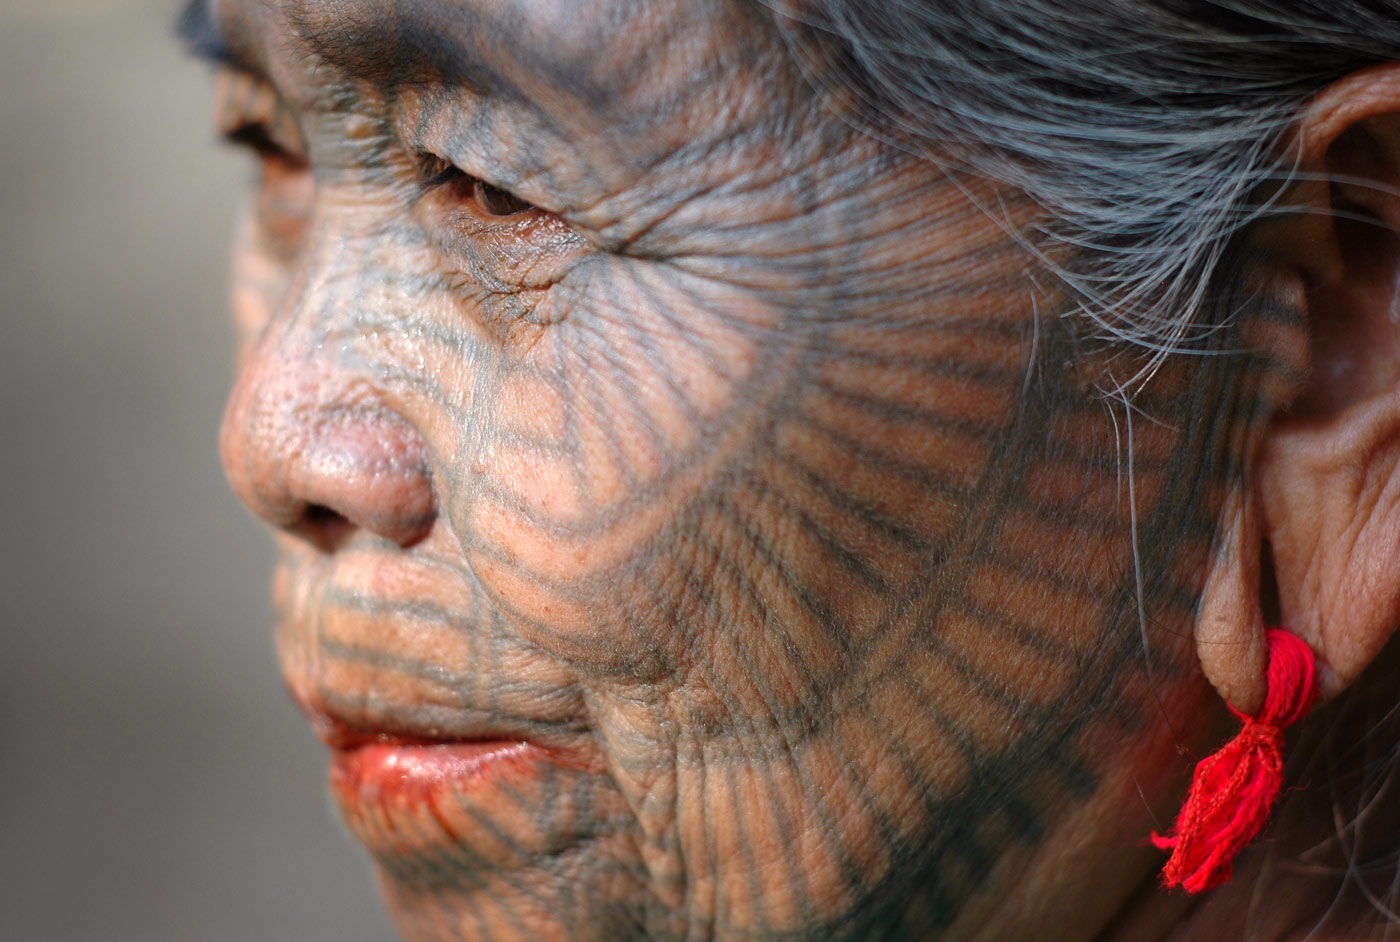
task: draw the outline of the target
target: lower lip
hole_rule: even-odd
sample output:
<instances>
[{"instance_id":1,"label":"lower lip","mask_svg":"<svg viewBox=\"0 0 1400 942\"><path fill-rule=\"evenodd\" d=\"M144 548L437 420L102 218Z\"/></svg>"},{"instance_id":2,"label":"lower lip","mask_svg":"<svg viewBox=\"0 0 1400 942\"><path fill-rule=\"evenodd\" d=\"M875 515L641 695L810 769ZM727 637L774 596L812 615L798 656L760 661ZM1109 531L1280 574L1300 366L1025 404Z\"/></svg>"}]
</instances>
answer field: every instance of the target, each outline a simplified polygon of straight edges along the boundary
<instances>
[{"instance_id":1,"label":"lower lip","mask_svg":"<svg viewBox=\"0 0 1400 942\"><path fill-rule=\"evenodd\" d=\"M336 751L332 764L332 786L344 796L360 803L415 802L430 800L444 792L469 793L511 774L525 771L539 757L540 749L531 743L518 741L472 741L468 742L423 744L373 743Z\"/></svg>"}]
</instances>

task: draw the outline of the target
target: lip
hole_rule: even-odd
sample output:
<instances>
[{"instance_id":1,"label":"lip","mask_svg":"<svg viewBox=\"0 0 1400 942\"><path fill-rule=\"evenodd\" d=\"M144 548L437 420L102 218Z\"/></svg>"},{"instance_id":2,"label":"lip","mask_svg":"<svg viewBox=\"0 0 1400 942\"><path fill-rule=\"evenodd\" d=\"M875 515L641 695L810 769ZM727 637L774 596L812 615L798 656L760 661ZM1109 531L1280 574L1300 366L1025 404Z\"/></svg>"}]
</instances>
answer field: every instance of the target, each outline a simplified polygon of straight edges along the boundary
<instances>
[{"instance_id":1,"label":"lip","mask_svg":"<svg viewBox=\"0 0 1400 942\"><path fill-rule=\"evenodd\" d=\"M432 791L448 788L467 790L472 782L492 774L499 766L508 765L520 772L531 759L548 759L551 751L524 739L503 737L444 739L361 729L303 704L320 739L332 750L332 784L338 791L355 793L362 800L429 798Z\"/></svg>"},{"instance_id":2,"label":"lip","mask_svg":"<svg viewBox=\"0 0 1400 942\"><path fill-rule=\"evenodd\" d=\"M477 740L461 742L420 743L374 742L335 751L331 768L332 787L344 802L363 807L392 803L433 804L448 794L469 795L503 779L527 775L535 761L547 758L541 748L525 741Z\"/></svg>"},{"instance_id":3,"label":"lip","mask_svg":"<svg viewBox=\"0 0 1400 942\"><path fill-rule=\"evenodd\" d=\"M404 854L433 853L433 848L471 846L479 849L490 842L487 824L524 796L545 788L545 781L597 772L599 765L576 724L467 709L447 717L430 714L431 719L419 719L414 713L379 710L365 688L346 689L327 685L325 675L284 674L288 691L330 753L330 791L353 835L380 861L401 860ZM488 850L479 855L486 865L501 865Z\"/></svg>"},{"instance_id":4,"label":"lip","mask_svg":"<svg viewBox=\"0 0 1400 942\"><path fill-rule=\"evenodd\" d=\"M357 692L341 701L325 688L307 688L287 676L286 690L305 716L319 739L335 754L350 754L373 746L403 749L451 745L486 744L494 746L521 744L533 746L541 752L556 755L565 763L592 766L582 756L579 723L498 715L487 716L477 711L463 711L445 723L419 724L395 720L367 707L362 695Z\"/></svg>"},{"instance_id":5,"label":"lip","mask_svg":"<svg viewBox=\"0 0 1400 942\"><path fill-rule=\"evenodd\" d=\"M331 781L338 797L358 805L392 802L432 802L450 792L464 796L505 776L514 779L529 775L532 768L544 763L581 768L588 766L569 750L543 745L513 733L486 732L462 737L442 737L383 729L367 729L351 723L323 709L293 689L292 696L307 715L316 734L332 752Z\"/></svg>"},{"instance_id":6,"label":"lip","mask_svg":"<svg viewBox=\"0 0 1400 942\"><path fill-rule=\"evenodd\" d=\"M511 824L500 816L533 801L528 796L545 794L562 780L597 772L597 767L577 744L555 746L475 728L471 738L440 738L408 732L368 729L316 708L294 692L294 697L307 714L317 735L331 749L330 790L352 834L381 862L395 866L408 855L443 853L445 848L470 847L478 864L489 869L511 866L510 854L501 851L499 834Z\"/></svg>"}]
</instances>

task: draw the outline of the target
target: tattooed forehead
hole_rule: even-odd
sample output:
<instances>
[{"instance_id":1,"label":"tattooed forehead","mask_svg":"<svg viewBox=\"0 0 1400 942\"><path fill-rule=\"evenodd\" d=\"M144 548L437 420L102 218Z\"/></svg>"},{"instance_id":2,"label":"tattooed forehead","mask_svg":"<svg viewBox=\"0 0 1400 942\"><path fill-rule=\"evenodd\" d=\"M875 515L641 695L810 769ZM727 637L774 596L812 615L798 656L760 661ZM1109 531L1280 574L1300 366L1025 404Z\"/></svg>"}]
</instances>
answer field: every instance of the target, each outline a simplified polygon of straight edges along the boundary
<instances>
[{"instance_id":1,"label":"tattooed forehead","mask_svg":"<svg viewBox=\"0 0 1400 942\"><path fill-rule=\"evenodd\" d=\"M270 59L311 57L356 78L389 87L420 83L441 83L469 89L480 95L510 98L524 94L530 85L553 82L600 111L659 79L695 77L685 49L713 59L716 38L733 45L751 41L759 20L727 0L194 0L185 22L199 22L238 64L266 70Z\"/></svg>"}]
</instances>

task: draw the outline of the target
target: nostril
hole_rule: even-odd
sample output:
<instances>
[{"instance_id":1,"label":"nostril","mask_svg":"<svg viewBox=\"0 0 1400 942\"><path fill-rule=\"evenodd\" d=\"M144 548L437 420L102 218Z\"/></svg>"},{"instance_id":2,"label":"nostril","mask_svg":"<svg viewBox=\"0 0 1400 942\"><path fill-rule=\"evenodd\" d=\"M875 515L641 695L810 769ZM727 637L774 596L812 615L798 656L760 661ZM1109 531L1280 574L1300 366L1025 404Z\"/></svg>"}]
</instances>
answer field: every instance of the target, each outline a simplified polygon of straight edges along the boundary
<instances>
[{"instance_id":1,"label":"nostril","mask_svg":"<svg viewBox=\"0 0 1400 942\"><path fill-rule=\"evenodd\" d=\"M308 504L297 521L290 528L322 550L328 552L336 550L349 539L357 528L355 524L343 515L325 505L317 504Z\"/></svg>"},{"instance_id":2,"label":"nostril","mask_svg":"<svg viewBox=\"0 0 1400 942\"><path fill-rule=\"evenodd\" d=\"M426 445L416 427L386 404L371 390L336 379L336 374L306 373L275 356L264 362L256 358L246 366L230 400L221 441L222 457L235 491L261 518L326 553L343 549L364 533L407 548L430 535L437 517L436 493Z\"/></svg>"}]
</instances>

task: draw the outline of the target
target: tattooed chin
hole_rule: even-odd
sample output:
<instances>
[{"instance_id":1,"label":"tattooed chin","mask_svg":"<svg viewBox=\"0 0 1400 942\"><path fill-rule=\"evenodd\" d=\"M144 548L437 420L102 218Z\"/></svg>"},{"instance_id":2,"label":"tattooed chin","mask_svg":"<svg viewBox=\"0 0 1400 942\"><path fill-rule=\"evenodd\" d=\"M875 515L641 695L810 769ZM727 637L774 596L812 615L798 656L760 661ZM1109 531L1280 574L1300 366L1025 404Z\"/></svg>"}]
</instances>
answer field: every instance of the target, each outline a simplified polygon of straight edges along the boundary
<instances>
[{"instance_id":1,"label":"tattooed chin","mask_svg":"<svg viewBox=\"0 0 1400 942\"><path fill-rule=\"evenodd\" d=\"M1136 431L1134 506L1124 504L1117 432L1089 373L1033 367L1070 361L1081 346L1011 229L1034 227L1037 210L1006 188L941 172L851 128L812 85L759 6L706 0L497 2L426 0L195 0L182 28L219 67L214 112L221 134L252 152L260 170L237 245L233 294L241 362L222 428L222 456L235 492L279 532L277 645L290 690L331 752L332 791L350 829L373 857L398 925L409 939L930 938L1019 913L995 905L1014 882L1055 881L1061 837L1173 753L1163 730L1144 724L1138 636L1123 625L1143 614L1168 637L1158 654L1167 685L1189 632L1189 581L1210 526L1196 465L1218 445L1198 423L1171 421L1177 400L1145 404L1166 418ZM1134 841L1139 822L1103 817L1112 833L1080 838ZM1157 556L1135 577L1131 532ZM1192 363L1171 380L1190 387L1211 365Z\"/></svg>"}]
</instances>

